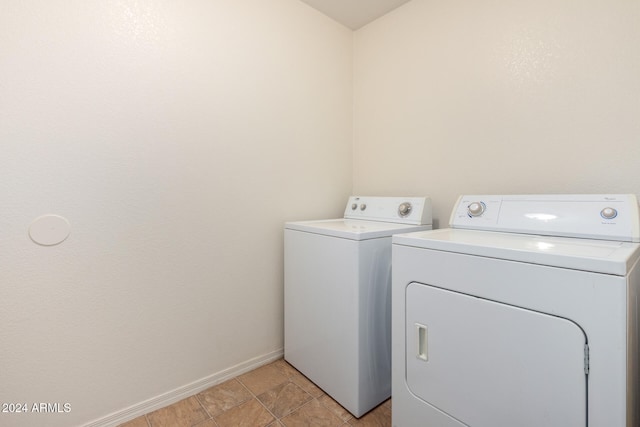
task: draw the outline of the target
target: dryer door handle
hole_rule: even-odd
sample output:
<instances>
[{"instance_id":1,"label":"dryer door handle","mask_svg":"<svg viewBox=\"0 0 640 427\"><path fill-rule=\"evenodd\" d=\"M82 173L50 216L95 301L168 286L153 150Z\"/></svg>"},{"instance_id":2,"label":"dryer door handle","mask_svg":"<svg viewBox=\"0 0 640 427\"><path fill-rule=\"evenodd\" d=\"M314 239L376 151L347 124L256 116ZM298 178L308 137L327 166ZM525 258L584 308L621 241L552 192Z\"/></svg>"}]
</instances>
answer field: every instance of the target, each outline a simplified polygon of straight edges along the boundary
<instances>
[{"instance_id":1,"label":"dryer door handle","mask_svg":"<svg viewBox=\"0 0 640 427\"><path fill-rule=\"evenodd\" d=\"M428 330L427 326L420 324L416 323L417 341L417 358L423 361L428 361Z\"/></svg>"}]
</instances>

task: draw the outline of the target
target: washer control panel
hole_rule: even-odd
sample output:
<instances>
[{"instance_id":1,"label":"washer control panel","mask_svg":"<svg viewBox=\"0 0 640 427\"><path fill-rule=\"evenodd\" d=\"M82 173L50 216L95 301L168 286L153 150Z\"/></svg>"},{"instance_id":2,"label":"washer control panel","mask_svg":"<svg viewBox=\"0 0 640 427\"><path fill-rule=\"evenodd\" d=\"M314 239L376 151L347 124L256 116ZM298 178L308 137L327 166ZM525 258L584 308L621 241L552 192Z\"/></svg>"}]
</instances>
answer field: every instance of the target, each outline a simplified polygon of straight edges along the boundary
<instances>
[{"instance_id":1,"label":"washer control panel","mask_svg":"<svg viewBox=\"0 0 640 427\"><path fill-rule=\"evenodd\" d=\"M416 225L427 225L432 223L432 214L431 201L429 197L380 197L358 196L351 196L345 209L344 218L398 223Z\"/></svg>"},{"instance_id":2,"label":"washer control panel","mask_svg":"<svg viewBox=\"0 0 640 427\"><path fill-rule=\"evenodd\" d=\"M450 219L450 227L532 234L601 239L610 240L640 242L640 219L637 198L631 194L597 195L464 195L459 197Z\"/></svg>"}]
</instances>

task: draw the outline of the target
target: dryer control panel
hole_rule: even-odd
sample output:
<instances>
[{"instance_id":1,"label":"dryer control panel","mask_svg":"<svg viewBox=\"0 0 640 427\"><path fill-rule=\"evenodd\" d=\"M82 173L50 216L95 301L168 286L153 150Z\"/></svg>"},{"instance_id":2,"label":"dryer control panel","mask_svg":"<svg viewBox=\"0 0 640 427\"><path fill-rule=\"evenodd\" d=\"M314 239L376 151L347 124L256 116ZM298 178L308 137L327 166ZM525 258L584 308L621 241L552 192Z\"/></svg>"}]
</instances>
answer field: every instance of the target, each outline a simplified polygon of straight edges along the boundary
<instances>
[{"instance_id":1,"label":"dryer control panel","mask_svg":"<svg viewBox=\"0 0 640 427\"><path fill-rule=\"evenodd\" d=\"M431 199L428 197L381 197L351 196L348 201L344 214L344 218L353 219L389 222L414 225L430 225L432 222L432 214Z\"/></svg>"},{"instance_id":2,"label":"dryer control panel","mask_svg":"<svg viewBox=\"0 0 640 427\"><path fill-rule=\"evenodd\" d=\"M594 195L466 195L460 196L453 210L449 224L453 228L460 228L530 234L599 239L621 241L640 242L640 219L637 198L631 194Z\"/></svg>"}]
</instances>

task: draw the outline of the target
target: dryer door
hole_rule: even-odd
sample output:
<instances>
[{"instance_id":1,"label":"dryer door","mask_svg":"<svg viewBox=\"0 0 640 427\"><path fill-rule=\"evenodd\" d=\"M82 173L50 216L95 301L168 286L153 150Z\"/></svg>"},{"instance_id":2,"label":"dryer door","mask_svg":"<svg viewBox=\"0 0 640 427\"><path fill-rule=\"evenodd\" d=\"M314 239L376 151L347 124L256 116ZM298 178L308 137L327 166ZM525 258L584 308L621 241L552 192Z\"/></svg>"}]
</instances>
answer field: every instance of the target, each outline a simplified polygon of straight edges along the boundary
<instances>
[{"instance_id":1,"label":"dryer door","mask_svg":"<svg viewBox=\"0 0 640 427\"><path fill-rule=\"evenodd\" d=\"M466 425L476 427L553 427L574 427L587 425L587 380L585 365L586 338L580 326L566 319L414 282L406 288L406 379L408 387L416 396Z\"/></svg>"}]
</instances>

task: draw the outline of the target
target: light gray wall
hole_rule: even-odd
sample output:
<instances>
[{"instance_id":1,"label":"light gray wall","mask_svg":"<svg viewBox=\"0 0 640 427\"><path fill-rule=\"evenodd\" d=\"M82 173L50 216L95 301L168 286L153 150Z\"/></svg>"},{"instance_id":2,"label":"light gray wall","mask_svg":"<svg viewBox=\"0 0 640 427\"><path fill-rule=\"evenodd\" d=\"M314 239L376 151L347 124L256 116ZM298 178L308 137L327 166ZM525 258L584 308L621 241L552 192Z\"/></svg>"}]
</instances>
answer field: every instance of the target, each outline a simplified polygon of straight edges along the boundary
<instances>
[{"instance_id":1,"label":"light gray wall","mask_svg":"<svg viewBox=\"0 0 640 427\"><path fill-rule=\"evenodd\" d=\"M413 0L354 33L354 193L432 195L437 226L446 227L453 204L459 194L560 193L640 193L640 2L634 0L532 1L508 0L482 1L440 0Z\"/></svg>"},{"instance_id":2,"label":"light gray wall","mask_svg":"<svg viewBox=\"0 0 640 427\"><path fill-rule=\"evenodd\" d=\"M66 426L83 424L262 356L278 354L283 348L282 231L284 220L340 216L351 187L352 32L297 0L186 1L8 0L0 5L0 334L0 402L69 402L72 410L67 414L0 414L0 426ZM65 216L72 226L69 238L58 246L40 247L28 238L28 226L38 216L49 213Z\"/></svg>"}]
</instances>

